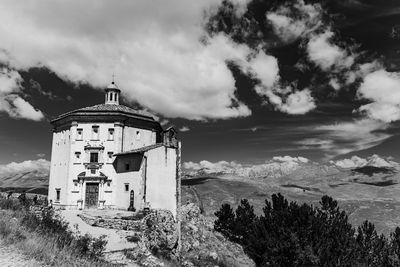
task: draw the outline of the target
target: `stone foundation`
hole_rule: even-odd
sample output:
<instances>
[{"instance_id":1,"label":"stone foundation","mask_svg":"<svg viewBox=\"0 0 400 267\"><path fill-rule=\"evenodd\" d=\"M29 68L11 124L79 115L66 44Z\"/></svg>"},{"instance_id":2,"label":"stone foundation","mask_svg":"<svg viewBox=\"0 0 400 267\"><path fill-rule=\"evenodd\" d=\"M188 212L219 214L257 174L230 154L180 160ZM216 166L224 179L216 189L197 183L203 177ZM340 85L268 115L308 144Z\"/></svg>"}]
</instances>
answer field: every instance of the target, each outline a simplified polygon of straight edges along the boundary
<instances>
[{"instance_id":1,"label":"stone foundation","mask_svg":"<svg viewBox=\"0 0 400 267\"><path fill-rule=\"evenodd\" d=\"M131 217L123 218L111 218L113 219L106 218L102 218L94 217L84 214L78 214L79 217L86 223L92 226L105 228L122 230L135 231L141 231L141 219L140 217L136 218L129 218Z\"/></svg>"}]
</instances>

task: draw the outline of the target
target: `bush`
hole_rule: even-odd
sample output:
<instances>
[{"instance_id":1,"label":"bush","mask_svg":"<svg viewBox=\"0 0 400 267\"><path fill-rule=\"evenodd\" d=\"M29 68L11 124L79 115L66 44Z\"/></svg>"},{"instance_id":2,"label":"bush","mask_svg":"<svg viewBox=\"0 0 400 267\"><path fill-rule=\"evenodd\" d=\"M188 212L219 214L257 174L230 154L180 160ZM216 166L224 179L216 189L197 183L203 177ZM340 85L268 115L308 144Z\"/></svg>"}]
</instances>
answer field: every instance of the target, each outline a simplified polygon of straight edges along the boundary
<instances>
[{"instance_id":1,"label":"bush","mask_svg":"<svg viewBox=\"0 0 400 267\"><path fill-rule=\"evenodd\" d=\"M396 266L400 266L400 228L396 228L389 239L382 235L378 235L372 223L365 221L356 231L349 222L347 214L339 209L337 201L327 196L322 197L319 208L306 204L299 205L295 202L289 202L280 194L273 194L271 202L266 200L262 216L256 216L252 207L247 200L242 200L235 213L228 203L223 205L215 214L217 218L214 224L215 230L220 232L229 239L242 245L246 253L253 259L257 266Z\"/></svg>"},{"instance_id":2,"label":"bush","mask_svg":"<svg viewBox=\"0 0 400 267\"><path fill-rule=\"evenodd\" d=\"M12 199L0 198L0 209L12 210L14 211L21 210L23 207L18 199Z\"/></svg>"}]
</instances>

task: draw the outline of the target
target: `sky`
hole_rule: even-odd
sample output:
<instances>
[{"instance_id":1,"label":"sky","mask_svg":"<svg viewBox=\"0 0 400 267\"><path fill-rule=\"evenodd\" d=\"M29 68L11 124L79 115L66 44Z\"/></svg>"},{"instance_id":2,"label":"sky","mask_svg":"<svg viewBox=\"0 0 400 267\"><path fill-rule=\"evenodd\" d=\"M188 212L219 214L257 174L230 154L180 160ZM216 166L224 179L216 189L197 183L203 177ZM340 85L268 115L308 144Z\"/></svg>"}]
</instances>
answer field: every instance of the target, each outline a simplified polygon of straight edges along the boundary
<instances>
[{"instance_id":1,"label":"sky","mask_svg":"<svg viewBox=\"0 0 400 267\"><path fill-rule=\"evenodd\" d=\"M164 127L173 126L178 129L183 149L182 154L184 162L217 161L233 161L245 164L259 164L278 156L302 157L319 162L358 155L365 158L375 154L400 160L400 70L400 2L392 0L383 1L361 0L317 1L287 0L283 1L237 0L224 1L218 0L189 1L185 0L154 1L58 0L22 1L0 0L0 165L24 162L43 162L50 161L52 130L49 120L69 110L104 103L104 88L110 83L112 75L122 92L122 104L141 109L145 109L156 115Z\"/></svg>"}]
</instances>

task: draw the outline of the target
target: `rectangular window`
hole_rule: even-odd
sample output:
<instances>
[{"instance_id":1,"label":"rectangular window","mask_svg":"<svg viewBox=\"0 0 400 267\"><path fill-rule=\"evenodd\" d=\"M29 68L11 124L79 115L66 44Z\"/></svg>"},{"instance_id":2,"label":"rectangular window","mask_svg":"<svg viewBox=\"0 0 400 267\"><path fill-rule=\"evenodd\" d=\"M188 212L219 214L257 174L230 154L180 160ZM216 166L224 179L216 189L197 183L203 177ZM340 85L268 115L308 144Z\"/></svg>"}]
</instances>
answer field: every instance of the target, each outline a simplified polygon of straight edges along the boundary
<instances>
[{"instance_id":1,"label":"rectangular window","mask_svg":"<svg viewBox=\"0 0 400 267\"><path fill-rule=\"evenodd\" d=\"M92 140L99 140L99 126L92 126Z\"/></svg>"},{"instance_id":2,"label":"rectangular window","mask_svg":"<svg viewBox=\"0 0 400 267\"><path fill-rule=\"evenodd\" d=\"M81 152L75 152L75 163L79 163L81 158Z\"/></svg>"},{"instance_id":3,"label":"rectangular window","mask_svg":"<svg viewBox=\"0 0 400 267\"><path fill-rule=\"evenodd\" d=\"M136 131L136 140L140 140L140 131Z\"/></svg>"},{"instance_id":4,"label":"rectangular window","mask_svg":"<svg viewBox=\"0 0 400 267\"><path fill-rule=\"evenodd\" d=\"M129 184L125 184L125 191L128 192L129 192Z\"/></svg>"},{"instance_id":5,"label":"rectangular window","mask_svg":"<svg viewBox=\"0 0 400 267\"><path fill-rule=\"evenodd\" d=\"M98 163L98 154L97 152L94 152L90 153L90 163Z\"/></svg>"},{"instance_id":6,"label":"rectangular window","mask_svg":"<svg viewBox=\"0 0 400 267\"><path fill-rule=\"evenodd\" d=\"M114 130L115 129L112 128L108 129L108 140L114 140Z\"/></svg>"},{"instance_id":7,"label":"rectangular window","mask_svg":"<svg viewBox=\"0 0 400 267\"><path fill-rule=\"evenodd\" d=\"M76 140L83 140L83 129L80 128L78 129L77 130Z\"/></svg>"},{"instance_id":8,"label":"rectangular window","mask_svg":"<svg viewBox=\"0 0 400 267\"><path fill-rule=\"evenodd\" d=\"M113 160L113 152L109 152L107 153L108 157L108 162L110 162L110 164Z\"/></svg>"},{"instance_id":9,"label":"rectangular window","mask_svg":"<svg viewBox=\"0 0 400 267\"><path fill-rule=\"evenodd\" d=\"M60 189L56 189L56 201L60 201Z\"/></svg>"},{"instance_id":10,"label":"rectangular window","mask_svg":"<svg viewBox=\"0 0 400 267\"><path fill-rule=\"evenodd\" d=\"M125 170L128 171L129 171L130 167L130 165L131 164L127 163L125 165Z\"/></svg>"},{"instance_id":11,"label":"rectangular window","mask_svg":"<svg viewBox=\"0 0 400 267\"><path fill-rule=\"evenodd\" d=\"M79 190L78 183L79 182L74 182L74 191L78 191Z\"/></svg>"}]
</instances>

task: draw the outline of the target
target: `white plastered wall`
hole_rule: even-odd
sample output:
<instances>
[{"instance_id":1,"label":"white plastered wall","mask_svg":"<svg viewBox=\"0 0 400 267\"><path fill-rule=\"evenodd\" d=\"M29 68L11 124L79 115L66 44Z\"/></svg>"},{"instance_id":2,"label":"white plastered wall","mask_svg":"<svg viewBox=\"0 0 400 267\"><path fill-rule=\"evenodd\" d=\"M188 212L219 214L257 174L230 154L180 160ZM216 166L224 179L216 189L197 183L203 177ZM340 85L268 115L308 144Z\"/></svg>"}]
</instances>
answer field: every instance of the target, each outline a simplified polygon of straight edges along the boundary
<instances>
[{"instance_id":1,"label":"white plastered wall","mask_svg":"<svg viewBox=\"0 0 400 267\"><path fill-rule=\"evenodd\" d=\"M168 148L163 146L152 150L145 153L147 160L147 168L146 181L147 185L146 192L146 202L150 203L152 209L166 209L171 211L176 217L177 207L177 197L176 170L177 150L174 148Z\"/></svg>"}]
</instances>

